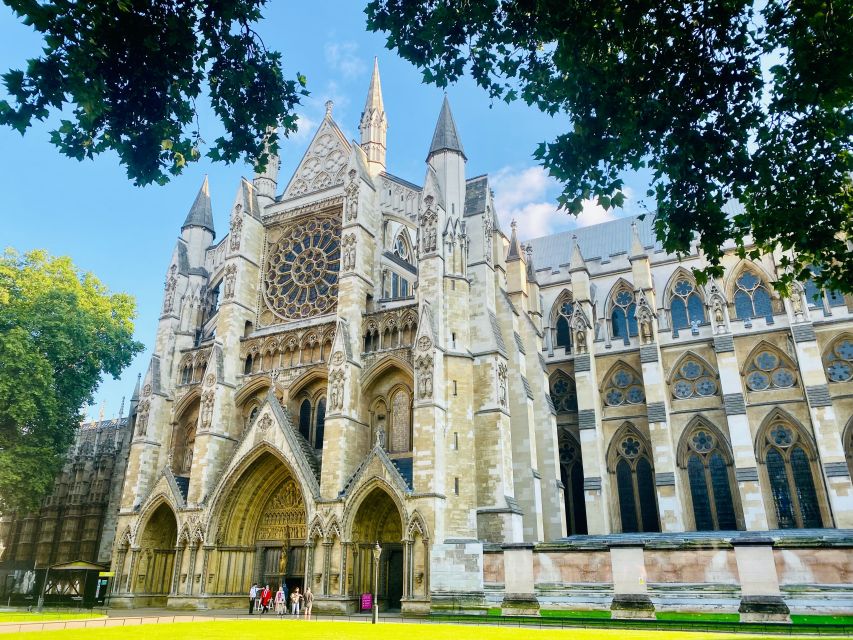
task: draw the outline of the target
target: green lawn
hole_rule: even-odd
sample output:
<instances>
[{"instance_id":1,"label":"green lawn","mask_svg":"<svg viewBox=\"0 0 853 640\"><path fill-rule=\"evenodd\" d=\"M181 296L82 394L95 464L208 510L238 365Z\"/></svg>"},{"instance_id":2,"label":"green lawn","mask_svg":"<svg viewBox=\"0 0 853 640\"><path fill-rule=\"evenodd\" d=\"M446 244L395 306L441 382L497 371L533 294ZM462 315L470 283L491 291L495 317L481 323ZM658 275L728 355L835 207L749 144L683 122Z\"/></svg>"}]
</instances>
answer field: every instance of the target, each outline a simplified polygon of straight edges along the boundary
<instances>
[{"instance_id":1,"label":"green lawn","mask_svg":"<svg viewBox=\"0 0 853 640\"><path fill-rule=\"evenodd\" d=\"M44 611L41 614L33 612L19 611L0 611L0 624L4 623L19 622L41 622L57 620L70 620L99 618L104 616L97 613L88 612Z\"/></svg>"},{"instance_id":2,"label":"green lawn","mask_svg":"<svg viewBox=\"0 0 853 640\"><path fill-rule=\"evenodd\" d=\"M486 638L490 640L715 640L719 639L756 640L767 636L678 632L613 630L508 628L488 626L384 623L375 626L365 622L325 622L282 620L237 620L229 621L141 625L137 626L85 630L85 637L81 630L50 631L18 634L20 638L67 640L84 637L88 640L199 640L240 640L280 638L297 638L301 640L396 640L402 638L409 640L480 640Z\"/></svg>"}]
</instances>

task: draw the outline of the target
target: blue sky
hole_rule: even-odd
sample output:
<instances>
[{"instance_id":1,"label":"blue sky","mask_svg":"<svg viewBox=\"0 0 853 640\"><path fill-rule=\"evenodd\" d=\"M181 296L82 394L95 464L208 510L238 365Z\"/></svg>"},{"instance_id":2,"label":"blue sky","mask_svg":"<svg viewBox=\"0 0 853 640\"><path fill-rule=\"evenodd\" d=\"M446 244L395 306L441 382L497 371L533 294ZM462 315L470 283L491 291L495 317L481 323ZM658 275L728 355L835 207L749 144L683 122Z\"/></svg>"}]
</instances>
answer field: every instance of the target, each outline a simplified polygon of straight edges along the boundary
<instances>
[{"instance_id":1,"label":"blue sky","mask_svg":"<svg viewBox=\"0 0 853 640\"><path fill-rule=\"evenodd\" d=\"M49 123L31 128L24 138L9 129L0 129L0 185L6 203L0 210L0 246L25 251L41 247L55 255L69 255L81 269L92 271L114 291L126 291L137 298L136 338L149 348L135 360L119 380L105 379L96 395L96 405L83 409L90 417L98 417L102 404L105 417L116 416L123 396L130 397L137 374L146 370L160 312L165 270L181 225L205 174L209 175L218 238L227 230L228 213L241 175L251 176L250 166L213 164L203 159L166 186L133 187L113 154L81 163L64 157L48 142ZM299 109L302 129L283 145L279 191L283 189L322 117L326 100L334 101L333 117L349 138L356 138L374 56L378 56L388 122L388 171L421 185L425 159L444 92L421 83L420 71L384 48L385 37L365 31L364 1L338 0L299 3L271 0L258 30L268 47L282 51L285 73L292 78L299 72L306 74L311 95ZM551 118L521 103L489 105L486 93L467 80L447 90L468 160L467 176L489 173L496 193L498 213L504 225L516 217L522 237L533 237L613 217L590 203L578 222L555 210L558 186L536 164L531 155L539 142L550 140L571 126L565 116ZM4 5L0 5L0 71L24 67L26 58L38 56L41 40ZM206 106L200 114L202 137L212 141L220 132ZM629 194L645 192L645 185L629 182ZM630 198L626 208L629 213L637 206Z\"/></svg>"}]
</instances>

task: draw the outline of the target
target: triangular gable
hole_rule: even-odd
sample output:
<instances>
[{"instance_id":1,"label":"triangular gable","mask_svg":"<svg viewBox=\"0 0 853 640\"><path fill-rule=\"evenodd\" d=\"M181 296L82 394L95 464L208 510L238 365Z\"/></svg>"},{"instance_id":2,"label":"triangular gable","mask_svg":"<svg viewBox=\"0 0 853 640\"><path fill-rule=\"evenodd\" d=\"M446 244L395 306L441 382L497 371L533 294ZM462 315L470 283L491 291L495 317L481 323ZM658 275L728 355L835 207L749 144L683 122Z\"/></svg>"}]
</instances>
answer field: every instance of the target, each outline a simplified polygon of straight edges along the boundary
<instances>
[{"instance_id":1,"label":"triangular gable","mask_svg":"<svg viewBox=\"0 0 853 640\"><path fill-rule=\"evenodd\" d=\"M157 480L140 503L141 511L145 511L147 504L155 497L160 495L171 496L173 506L178 509L182 509L186 507L185 499L177 483L174 475L168 465L162 469Z\"/></svg>"},{"instance_id":2,"label":"triangular gable","mask_svg":"<svg viewBox=\"0 0 853 640\"><path fill-rule=\"evenodd\" d=\"M350 145L332 118L327 114L317 131L285 190L283 199L289 199L324 190L345 183L346 170L350 154Z\"/></svg>"},{"instance_id":3,"label":"triangular gable","mask_svg":"<svg viewBox=\"0 0 853 640\"><path fill-rule=\"evenodd\" d=\"M345 497L354 493L361 486L375 477L379 477L383 479L402 494L408 494L412 491L398 469L380 444L377 442L347 482L338 497Z\"/></svg>"}]
</instances>

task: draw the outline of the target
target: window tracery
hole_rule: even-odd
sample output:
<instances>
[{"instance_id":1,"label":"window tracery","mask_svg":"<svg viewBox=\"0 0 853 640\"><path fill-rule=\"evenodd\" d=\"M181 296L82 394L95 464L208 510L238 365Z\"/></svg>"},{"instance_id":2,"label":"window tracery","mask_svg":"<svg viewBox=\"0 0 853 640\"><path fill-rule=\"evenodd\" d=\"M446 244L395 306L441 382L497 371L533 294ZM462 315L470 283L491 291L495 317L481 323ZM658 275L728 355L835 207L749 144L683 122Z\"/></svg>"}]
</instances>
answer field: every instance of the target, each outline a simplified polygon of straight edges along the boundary
<instances>
[{"instance_id":1,"label":"window tracery","mask_svg":"<svg viewBox=\"0 0 853 640\"><path fill-rule=\"evenodd\" d=\"M705 306L694 282L685 276L676 279L670 290L670 309L673 337L677 337L680 329L690 329L694 322L697 326L706 323Z\"/></svg>"},{"instance_id":2,"label":"window tracery","mask_svg":"<svg viewBox=\"0 0 853 640\"><path fill-rule=\"evenodd\" d=\"M634 292L624 285L622 288L616 291L611 300L611 314L612 332L613 338L622 338L625 344L629 344L629 338L634 337L638 335L638 325L636 317L636 305Z\"/></svg>"},{"instance_id":3,"label":"window tracery","mask_svg":"<svg viewBox=\"0 0 853 640\"><path fill-rule=\"evenodd\" d=\"M405 232L401 231L396 237L393 250L393 254L402 260L409 264L413 264L411 246L406 236Z\"/></svg>"},{"instance_id":4,"label":"window tracery","mask_svg":"<svg viewBox=\"0 0 853 640\"><path fill-rule=\"evenodd\" d=\"M673 375L672 384L673 395L678 399L683 399L712 396L718 394L718 386L715 373L710 370L699 358L688 357L682 361Z\"/></svg>"},{"instance_id":5,"label":"window tracery","mask_svg":"<svg viewBox=\"0 0 853 640\"><path fill-rule=\"evenodd\" d=\"M807 302L810 308L829 308L845 306L846 304L843 293L837 290L819 288L813 277L809 277L804 284L804 290ZM811 271L816 275L820 273L816 267L811 267Z\"/></svg>"},{"instance_id":6,"label":"window tracery","mask_svg":"<svg viewBox=\"0 0 853 640\"><path fill-rule=\"evenodd\" d=\"M695 524L698 531L713 530L736 530L737 524L733 496L733 475L731 458L717 431L701 423L693 428L685 431L682 444L684 450L683 465L687 471L693 507Z\"/></svg>"},{"instance_id":7,"label":"window tracery","mask_svg":"<svg viewBox=\"0 0 853 640\"><path fill-rule=\"evenodd\" d=\"M608 378L605 382L603 395L606 406L619 406L627 404L641 404L645 402L645 394L642 379L628 367L623 365L618 367Z\"/></svg>"},{"instance_id":8,"label":"window tracery","mask_svg":"<svg viewBox=\"0 0 853 640\"><path fill-rule=\"evenodd\" d=\"M564 414L578 411L577 395L575 382L568 376L559 371L552 379L551 386L551 395L557 414Z\"/></svg>"},{"instance_id":9,"label":"window tracery","mask_svg":"<svg viewBox=\"0 0 853 640\"><path fill-rule=\"evenodd\" d=\"M790 388L796 385L797 379L794 367L787 359L775 350L763 349L751 358L745 369L746 386L752 391L762 391L772 389Z\"/></svg>"},{"instance_id":10,"label":"window tracery","mask_svg":"<svg viewBox=\"0 0 853 640\"><path fill-rule=\"evenodd\" d=\"M562 347L568 352L572 349L572 342L571 320L574 310L574 306L570 295L566 293L556 302L554 313L552 314L553 340L555 348Z\"/></svg>"},{"instance_id":11,"label":"window tracery","mask_svg":"<svg viewBox=\"0 0 853 640\"><path fill-rule=\"evenodd\" d=\"M559 448L561 479L564 486L564 496L567 531L568 535L584 535L588 532L587 527L584 492L583 483L584 483L581 450L580 446L573 436L567 433L561 433Z\"/></svg>"},{"instance_id":12,"label":"window tracery","mask_svg":"<svg viewBox=\"0 0 853 640\"><path fill-rule=\"evenodd\" d=\"M623 533L656 532L660 530L657 510L656 493L654 481L654 469L650 450L644 438L632 427L620 429L611 443L610 460L610 471L616 475L617 495L621 520L621 529Z\"/></svg>"},{"instance_id":13,"label":"window tracery","mask_svg":"<svg viewBox=\"0 0 853 640\"><path fill-rule=\"evenodd\" d=\"M777 519L777 528L818 528L823 526L816 488L816 475L815 460L810 443L802 436L799 428L782 416L778 415L770 420L763 432L763 437L760 441L760 458L765 466L769 482Z\"/></svg>"},{"instance_id":14,"label":"window tracery","mask_svg":"<svg viewBox=\"0 0 853 640\"><path fill-rule=\"evenodd\" d=\"M341 258L341 222L336 214L316 214L269 231L263 294L268 309L276 316L285 320L295 320L330 313L336 308L338 280Z\"/></svg>"},{"instance_id":15,"label":"window tracery","mask_svg":"<svg viewBox=\"0 0 853 640\"><path fill-rule=\"evenodd\" d=\"M830 382L848 382L853 380L853 339L845 338L835 342L831 347L824 359L824 364L827 376Z\"/></svg>"},{"instance_id":16,"label":"window tracery","mask_svg":"<svg viewBox=\"0 0 853 640\"><path fill-rule=\"evenodd\" d=\"M772 321L773 310L769 291L763 280L751 269L745 269L735 281L734 306L737 319L748 319L762 317Z\"/></svg>"}]
</instances>

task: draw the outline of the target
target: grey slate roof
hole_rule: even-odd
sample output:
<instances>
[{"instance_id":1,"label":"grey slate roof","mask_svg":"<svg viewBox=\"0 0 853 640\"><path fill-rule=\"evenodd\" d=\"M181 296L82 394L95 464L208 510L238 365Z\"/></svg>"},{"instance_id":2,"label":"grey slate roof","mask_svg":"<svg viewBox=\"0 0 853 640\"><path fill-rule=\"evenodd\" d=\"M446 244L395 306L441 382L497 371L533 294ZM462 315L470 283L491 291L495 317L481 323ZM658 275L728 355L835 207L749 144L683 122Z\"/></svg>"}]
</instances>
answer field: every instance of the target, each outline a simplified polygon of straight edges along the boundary
<instances>
[{"instance_id":1,"label":"grey slate roof","mask_svg":"<svg viewBox=\"0 0 853 640\"><path fill-rule=\"evenodd\" d=\"M613 256L628 254L631 247L632 236L631 223L636 221L640 238L644 248L652 252L662 252L662 247L655 238L652 215L647 215L642 221L637 217L627 217L530 240L536 260L538 270L547 268L554 269L570 263L572 248L572 236L576 235L580 250L587 261L598 259L606 262Z\"/></svg>"},{"instance_id":2,"label":"grey slate roof","mask_svg":"<svg viewBox=\"0 0 853 640\"><path fill-rule=\"evenodd\" d=\"M215 232L212 213L212 208L209 189L208 179L206 175L203 183L181 229L191 226L196 226L208 229L215 237Z\"/></svg>"},{"instance_id":3,"label":"grey slate roof","mask_svg":"<svg viewBox=\"0 0 853 640\"><path fill-rule=\"evenodd\" d=\"M464 211L464 216L472 216L482 213L485 209L487 197L488 179L488 175L482 175L466 180L466 187Z\"/></svg>"},{"instance_id":4,"label":"grey slate roof","mask_svg":"<svg viewBox=\"0 0 853 640\"><path fill-rule=\"evenodd\" d=\"M445 96L428 155L428 159L434 153L447 150L461 153L464 158L465 155L450 108L446 94Z\"/></svg>"}]
</instances>

